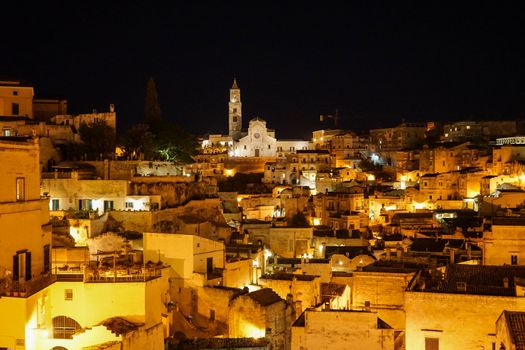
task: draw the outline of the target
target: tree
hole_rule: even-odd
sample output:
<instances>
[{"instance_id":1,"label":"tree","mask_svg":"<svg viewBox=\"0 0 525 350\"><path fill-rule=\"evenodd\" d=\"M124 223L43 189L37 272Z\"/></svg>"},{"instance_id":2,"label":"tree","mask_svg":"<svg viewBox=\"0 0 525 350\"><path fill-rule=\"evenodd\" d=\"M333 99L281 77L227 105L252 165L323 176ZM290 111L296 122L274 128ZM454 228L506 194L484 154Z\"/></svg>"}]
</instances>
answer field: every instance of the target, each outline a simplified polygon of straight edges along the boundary
<instances>
[{"instance_id":1,"label":"tree","mask_svg":"<svg viewBox=\"0 0 525 350\"><path fill-rule=\"evenodd\" d=\"M147 83L145 101L145 112L144 116L146 124L152 125L161 121L161 111L158 99L158 96L156 86L154 79L150 77Z\"/></svg>"},{"instance_id":2,"label":"tree","mask_svg":"<svg viewBox=\"0 0 525 350\"><path fill-rule=\"evenodd\" d=\"M295 227L308 227L310 226L306 217L303 213L298 211L292 217L288 224L288 226Z\"/></svg>"},{"instance_id":3,"label":"tree","mask_svg":"<svg viewBox=\"0 0 525 350\"><path fill-rule=\"evenodd\" d=\"M95 160L106 157L113 157L115 150L115 130L111 127L101 120L99 120L89 124L82 123L79 129L80 137L84 143L83 148L88 160Z\"/></svg>"},{"instance_id":4,"label":"tree","mask_svg":"<svg viewBox=\"0 0 525 350\"><path fill-rule=\"evenodd\" d=\"M198 145L196 138L188 132L175 123L170 121L161 121L154 124L153 128L153 132L155 135L154 144L155 142L155 150L157 157L163 160L181 163L189 163L193 161L192 157L196 152Z\"/></svg>"},{"instance_id":5,"label":"tree","mask_svg":"<svg viewBox=\"0 0 525 350\"><path fill-rule=\"evenodd\" d=\"M146 124L136 124L126 130L121 139L121 143L124 149L126 158L131 159L138 159L153 160L155 151L154 142L154 134L149 130L149 126Z\"/></svg>"}]
</instances>

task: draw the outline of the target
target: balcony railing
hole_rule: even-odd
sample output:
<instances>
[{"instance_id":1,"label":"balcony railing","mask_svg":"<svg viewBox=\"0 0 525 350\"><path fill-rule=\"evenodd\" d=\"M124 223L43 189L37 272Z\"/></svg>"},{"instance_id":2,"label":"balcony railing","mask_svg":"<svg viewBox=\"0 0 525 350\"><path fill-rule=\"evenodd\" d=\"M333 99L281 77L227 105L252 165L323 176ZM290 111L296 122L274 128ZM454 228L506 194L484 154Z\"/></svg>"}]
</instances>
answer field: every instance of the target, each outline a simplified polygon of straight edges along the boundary
<instances>
[{"instance_id":1,"label":"balcony railing","mask_svg":"<svg viewBox=\"0 0 525 350\"><path fill-rule=\"evenodd\" d=\"M0 280L0 296L23 297L28 297L50 285L57 280L55 275L48 274L40 277L34 278L28 281L21 282L12 280L7 278Z\"/></svg>"},{"instance_id":2,"label":"balcony railing","mask_svg":"<svg viewBox=\"0 0 525 350\"><path fill-rule=\"evenodd\" d=\"M143 282L152 280L156 278L161 277L162 273L161 269L157 268L132 267L128 268L122 267L116 267L115 269L109 268L110 269L101 268L97 269L89 268L85 268L83 276L83 281L87 283L101 283L124 282Z\"/></svg>"}]
</instances>

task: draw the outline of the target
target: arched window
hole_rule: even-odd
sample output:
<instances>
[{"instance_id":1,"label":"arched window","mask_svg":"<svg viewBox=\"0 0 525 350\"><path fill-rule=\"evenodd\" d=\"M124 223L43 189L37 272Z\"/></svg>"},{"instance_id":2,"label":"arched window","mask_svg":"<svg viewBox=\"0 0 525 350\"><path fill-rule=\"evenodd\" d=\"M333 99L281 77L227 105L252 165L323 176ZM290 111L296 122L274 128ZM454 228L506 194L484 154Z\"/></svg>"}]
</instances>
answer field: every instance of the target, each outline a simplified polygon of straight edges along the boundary
<instances>
[{"instance_id":1,"label":"arched window","mask_svg":"<svg viewBox=\"0 0 525 350\"><path fill-rule=\"evenodd\" d=\"M72 335L81 330L81 327L79 323L73 319L66 316L58 316L53 318L53 338L62 339L72 339Z\"/></svg>"}]
</instances>

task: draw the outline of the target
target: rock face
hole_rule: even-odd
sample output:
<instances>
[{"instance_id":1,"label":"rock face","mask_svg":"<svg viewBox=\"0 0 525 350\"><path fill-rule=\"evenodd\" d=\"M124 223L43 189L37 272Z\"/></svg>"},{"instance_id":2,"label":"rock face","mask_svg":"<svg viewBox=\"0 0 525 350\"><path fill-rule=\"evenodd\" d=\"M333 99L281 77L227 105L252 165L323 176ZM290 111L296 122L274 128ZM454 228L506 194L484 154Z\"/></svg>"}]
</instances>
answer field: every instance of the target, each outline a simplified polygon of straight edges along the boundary
<instances>
[{"instance_id":1,"label":"rock face","mask_svg":"<svg viewBox=\"0 0 525 350\"><path fill-rule=\"evenodd\" d=\"M191 199L198 198L203 198L217 195L217 187L216 180L212 178L205 178L201 181L183 182L177 182L167 177L142 177L133 179L130 185L130 192L134 195L161 195L161 208L169 208L178 206L187 202Z\"/></svg>"},{"instance_id":2,"label":"rock face","mask_svg":"<svg viewBox=\"0 0 525 350\"><path fill-rule=\"evenodd\" d=\"M210 224L203 221L218 222L224 222L220 209L220 202L219 198L208 198L199 200L191 200L185 204L173 208L151 211L111 211L109 215L113 230L121 232L124 231L149 232L160 232L171 233L184 228L191 229L191 225L198 231L201 229L206 231ZM199 218L201 224L195 228L196 224L189 223L183 224L179 217L192 216Z\"/></svg>"}]
</instances>

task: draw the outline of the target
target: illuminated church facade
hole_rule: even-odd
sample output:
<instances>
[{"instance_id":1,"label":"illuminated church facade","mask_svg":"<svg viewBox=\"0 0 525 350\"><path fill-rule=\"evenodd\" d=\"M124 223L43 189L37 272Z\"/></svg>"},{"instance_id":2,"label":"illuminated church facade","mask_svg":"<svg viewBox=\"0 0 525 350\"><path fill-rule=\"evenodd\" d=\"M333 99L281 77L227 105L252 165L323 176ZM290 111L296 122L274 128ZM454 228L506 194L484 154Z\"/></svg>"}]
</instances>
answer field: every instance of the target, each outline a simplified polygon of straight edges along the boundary
<instances>
[{"instance_id":1,"label":"illuminated church facade","mask_svg":"<svg viewBox=\"0 0 525 350\"><path fill-rule=\"evenodd\" d=\"M299 150L307 150L310 146L310 141L300 140L278 140L275 136L275 130L268 128L265 120L259 117L252 118L249 122L247 130L243 129L241 93L235 78L233 84L230 90L230 96L228 106L229 130L228 135L210 135L208 139L204 140L202 145L205 153L214 153L209 151L214 150L227 151L229 157L283 157L290 153L294 153Z\"/></svg>"}]
</instances>

